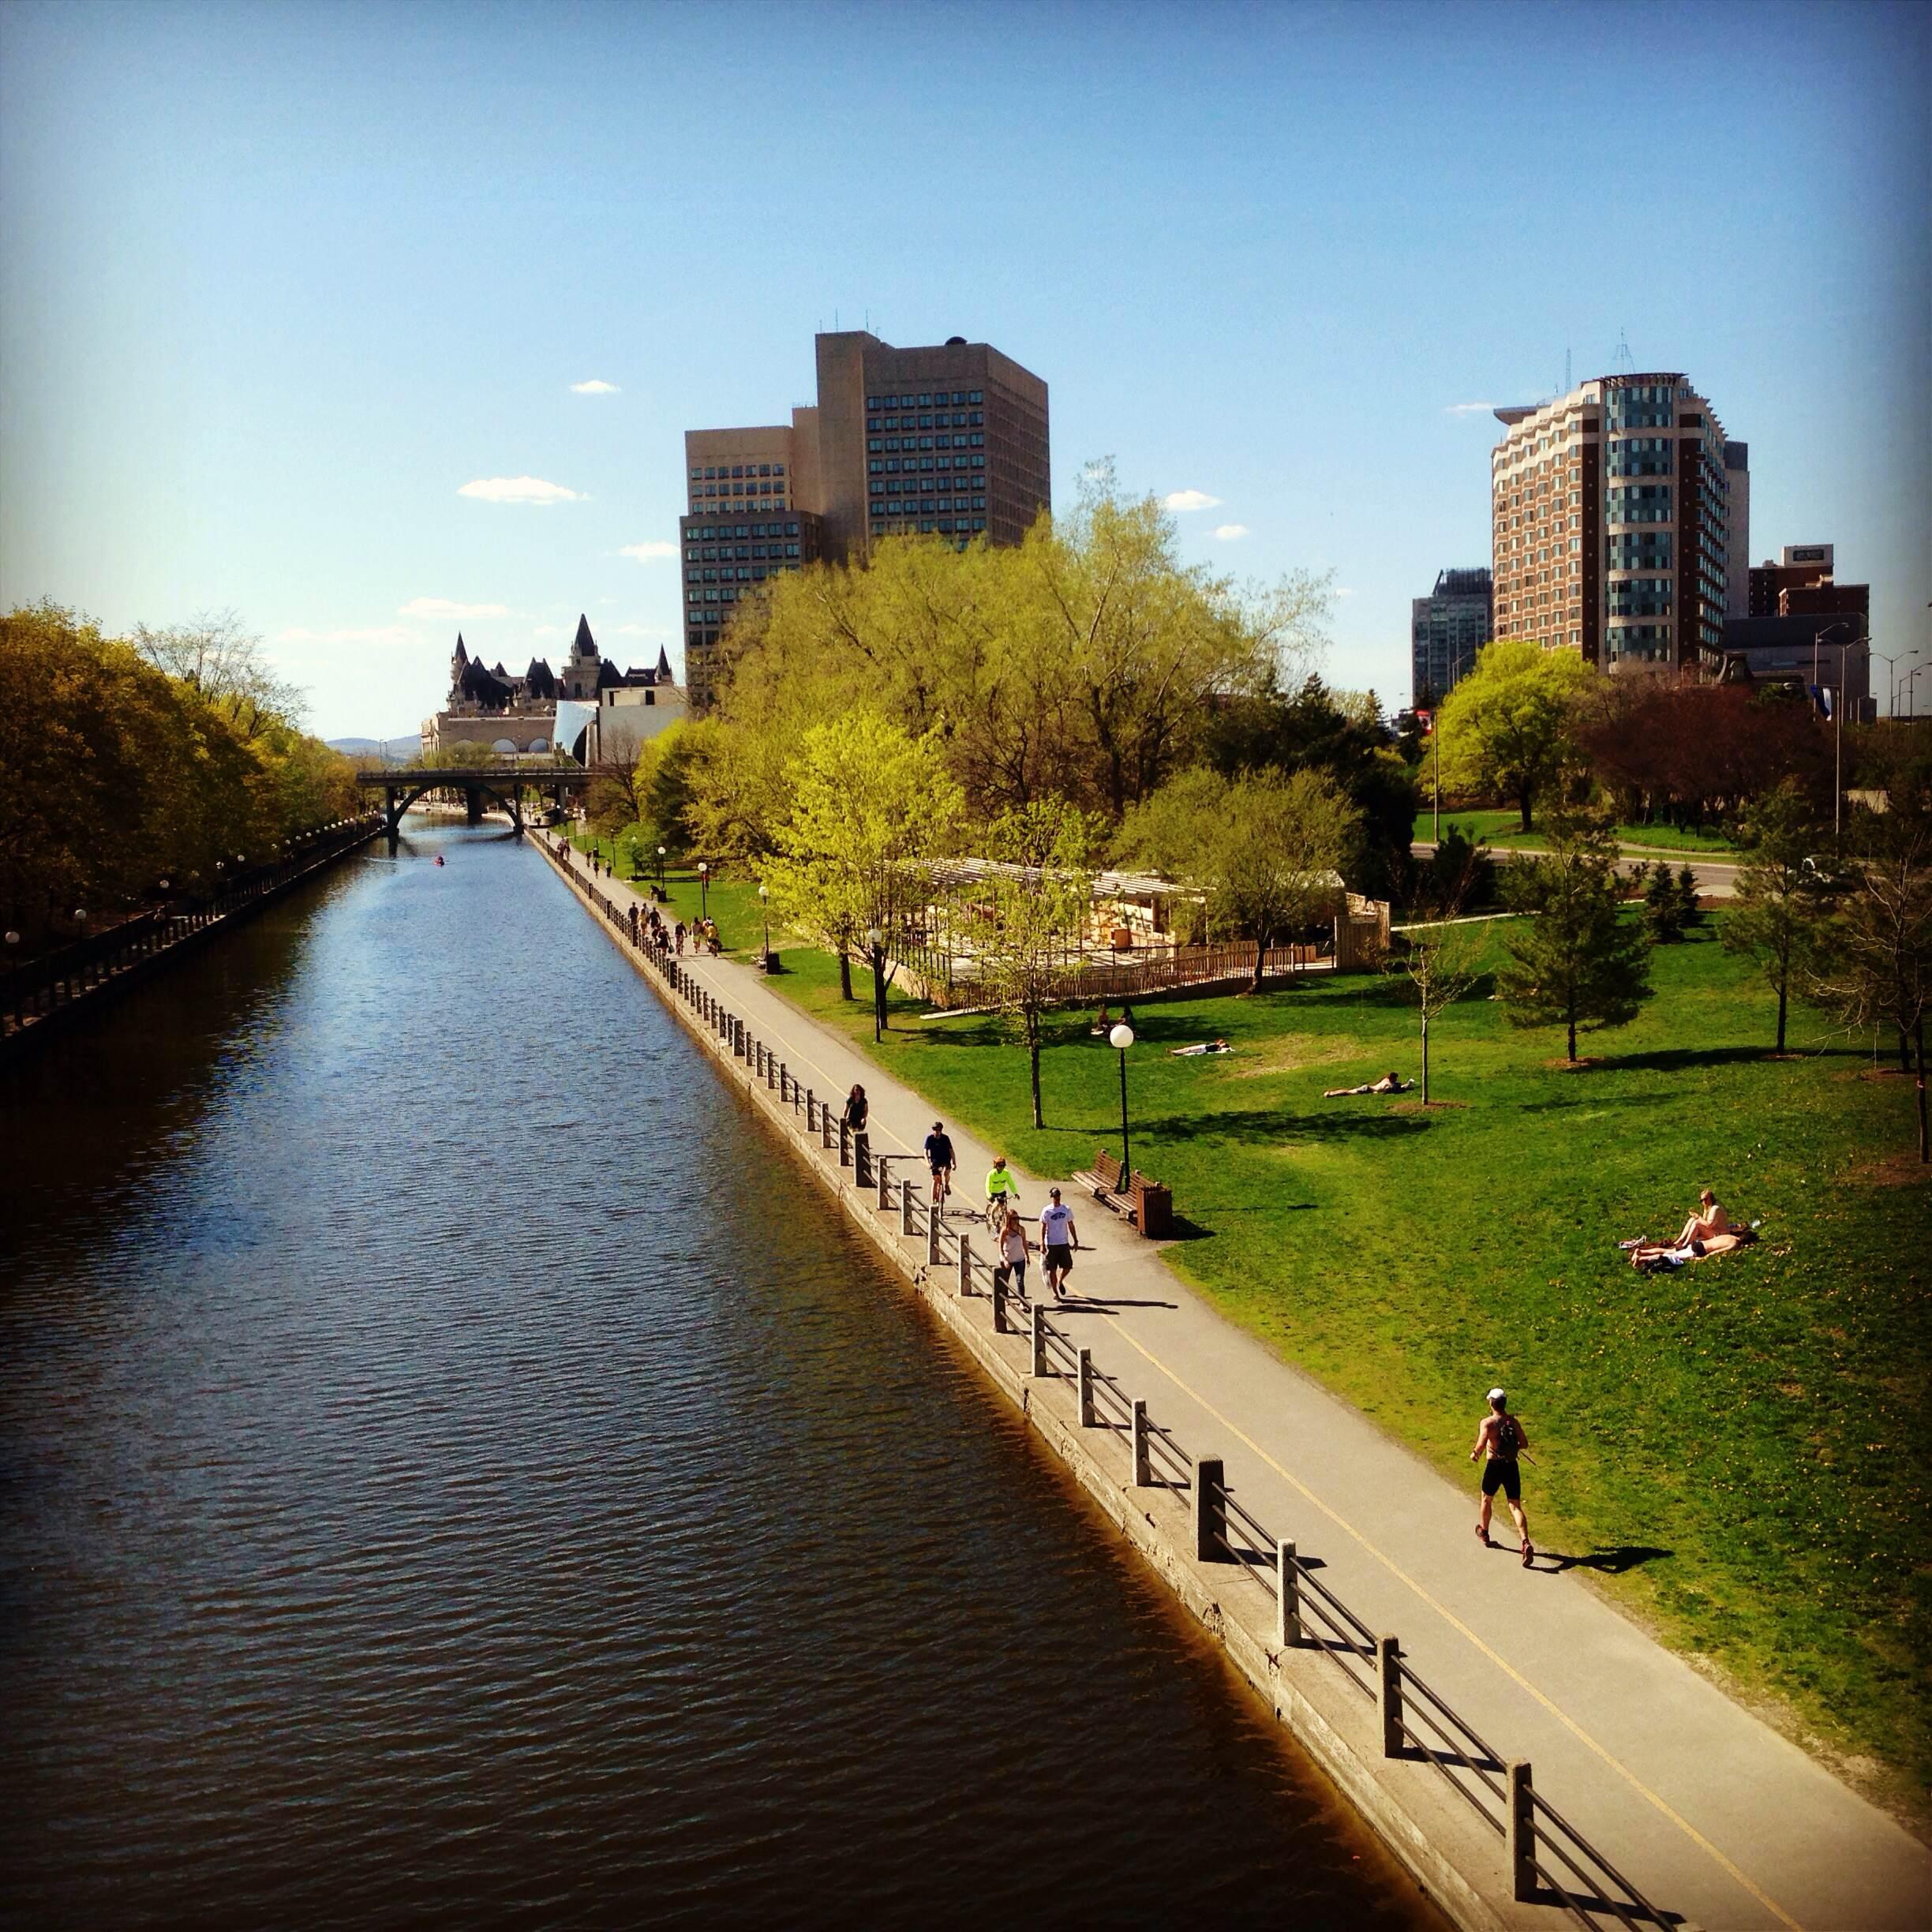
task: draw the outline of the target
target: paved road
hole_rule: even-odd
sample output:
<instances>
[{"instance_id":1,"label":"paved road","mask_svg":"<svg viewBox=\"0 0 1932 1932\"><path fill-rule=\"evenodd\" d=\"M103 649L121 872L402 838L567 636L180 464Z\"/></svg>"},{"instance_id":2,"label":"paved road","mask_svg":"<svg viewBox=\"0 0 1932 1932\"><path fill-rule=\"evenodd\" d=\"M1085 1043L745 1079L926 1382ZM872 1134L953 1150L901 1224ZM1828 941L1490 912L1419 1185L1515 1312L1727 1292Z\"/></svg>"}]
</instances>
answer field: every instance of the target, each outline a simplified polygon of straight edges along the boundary
<instances>
[{"instance_id":1,"label":"paved road","mask_svg":"<svg viewBox=\"0 0 1932 1932\"><path fill-rule=\"evenodd\" d=\"M1668 860L1673 870L1688 863L1695 877L1701 897L1714 899L1727 899L1735 896L1735 881L1741 867L1738 863L1687 853L1668 852L1650 848L1627 845L1619 848L1622 860L1626 866L1640 863L1649 868L1660 858ZM1499 856L1523 851L1536 856L1535 849L1491 842L1488 849ZM1416 841L1411 849L1417 856L1425 857L1433 853L1436 845L1429 841Z\"/></svg>"},{"instance_id":2,"label":"paved road","mask_svg":"<svg viewBox=\"0 0 1932 1932\"><path fill-rule=\"evenodd\" d=\"M1531 1759L1539 1791L1658 1904L1715 1932L1783 1927L1820 1932L1918 1932L1932 1923L1932 1866L1925 1846L1596 1596L1554 1552L1526 1571L1511 1550L1484 1551L1473 1538L1474 1486L1452 1487L1361 1415L1234 1327L1177 1279L1160 1256L1060 1177L1084 1241L1069 1317L1099 1366L1129 1385L1193 1454L1223 1456L1230 1483L1264 1525L1324 1563L1324 1578L1376 1629L1396 1633L1415 1667L1504 1755ZM725 960L685 962L822 1093L867 1086L875 1148L913 1152L933 1122L932 1103L884 1075L842 1039L778 998L755 971ZM994 1151L950 1121L968 1211ZM1035 1211L1046 1199L1043 1178L1020 1173L1022 1200ZM1470 1434L1487 1376L1472 1364ZM1533 1388L1522 1397L1532 1434L1538 1421Z\"/></svg>"}]
</instances>

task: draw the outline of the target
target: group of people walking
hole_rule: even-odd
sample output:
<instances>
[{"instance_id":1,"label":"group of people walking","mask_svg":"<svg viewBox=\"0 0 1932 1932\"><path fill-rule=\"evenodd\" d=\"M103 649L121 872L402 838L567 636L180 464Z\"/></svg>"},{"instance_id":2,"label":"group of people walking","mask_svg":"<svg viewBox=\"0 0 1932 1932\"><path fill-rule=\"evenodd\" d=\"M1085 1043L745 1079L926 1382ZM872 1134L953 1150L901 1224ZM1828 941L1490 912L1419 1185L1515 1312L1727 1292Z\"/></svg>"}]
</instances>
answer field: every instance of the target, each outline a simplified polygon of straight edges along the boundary
<instances>
[{"instance_id":1,"label":"group of people walking","mask_svg":"<svg viewBox=\"0 0 1932 1932\"><path fill-rule=\"evenodd\" d=\"M681 919L672 923L665 920L654 904L642 912L635 904L628 908L627 917L632 944L645 945L665 953L683 957L688 942L694 953L707 951L715 957L722 951L716 923L704 917L687 927Z\"/></svg>"}]
</instances>

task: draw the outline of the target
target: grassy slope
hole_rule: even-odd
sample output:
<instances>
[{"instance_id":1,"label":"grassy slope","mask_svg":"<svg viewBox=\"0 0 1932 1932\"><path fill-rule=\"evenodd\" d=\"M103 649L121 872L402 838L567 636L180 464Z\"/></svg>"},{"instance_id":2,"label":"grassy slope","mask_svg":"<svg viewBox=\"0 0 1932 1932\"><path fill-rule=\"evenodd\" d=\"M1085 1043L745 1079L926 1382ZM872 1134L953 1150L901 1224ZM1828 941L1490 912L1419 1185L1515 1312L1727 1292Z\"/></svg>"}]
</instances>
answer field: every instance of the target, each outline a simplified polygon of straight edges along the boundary
<instances>
[{"instance_id":1,"label":"grassy slope","mask_svg":"<svg viewBox=\"0 0 1932 1932\"><path fill-rule=\"evenodd\" d=\"M1541 832L1521 833L1519 814L1514 810L1485 809L1445 809L1442 815L1443 829L1455 827L1470 838L1485 840L1495 845L1541 848L1544 841ZM1616 827L1617 838L1624 845L1649 848L1672 852L1727 854L1736 850L1734 841L1721 833L1687 830L1669 826L1624 824ZM1413 833L1415 840L1428 842L1435 837L1433 814L1426 808L1417 814Z\"/></svg>"},{"instance_id":2,"label":"grassy slope","mask_svg":"<svg viewBox=\"0 0 1932 1932\"><path fill-rule=\"evenodd\" d=\"M1932 1188L1859 1178L1875 1158L1910 1146L1910 1091L1903 1080L1862 1079L1870 1055L1812 1036L1802 1061L1764 1057L1771 1008L1748 970L1703 936L1656 956L1657 1000L1631 1028L1590 1040L1604 1064L1578 1073L1549 1066L1556 1036L1510 1028L1499 1005L1477 998L1437 1024L1436 1095L1468 1104L1422 1115L1374 1099L1324 1102L1321 1090L1414 1065L1413 1016L1385 983L1357 977L1264 995L1144 1006L1131 1069L1136 1163L1170 1182L1194 1232L1170 1258L1220 1306L1466 1485L1466 1445L1483 1389L1498 1379L1515 1391L1539 1445L1531 1501L1540 1544L1585 1559L1616 1597L1683 1649L1709 1654L1746 1690L1774 1693L1833 1747L1883 1762L1875 1784L1919 1809L1932 1763L1923 1678L1932 1623L1926 1447ZM1039 1172L1066 1172L1117 1130L1116 1063L1078 1015L1057 1026L1045 1062L1048 1129L1028 1125L1024 1056L983 1019L915 1024L917 1009L894 998L904 1030L875 1051L880 1065ZM1737 1214L1765 1220L1764 1245L1665 1279L1638 1277L1614 1245L1623 1235L1674 1231L1708 1178ZM800 949L777 987L871 1049L867 1009L841 1005L830 960ZM1229 1059L1175 1061L1163 1049L1220 1032L1238 1049ZM757 938L741 907L726 940Z\"/></svg>"}]
</instances>

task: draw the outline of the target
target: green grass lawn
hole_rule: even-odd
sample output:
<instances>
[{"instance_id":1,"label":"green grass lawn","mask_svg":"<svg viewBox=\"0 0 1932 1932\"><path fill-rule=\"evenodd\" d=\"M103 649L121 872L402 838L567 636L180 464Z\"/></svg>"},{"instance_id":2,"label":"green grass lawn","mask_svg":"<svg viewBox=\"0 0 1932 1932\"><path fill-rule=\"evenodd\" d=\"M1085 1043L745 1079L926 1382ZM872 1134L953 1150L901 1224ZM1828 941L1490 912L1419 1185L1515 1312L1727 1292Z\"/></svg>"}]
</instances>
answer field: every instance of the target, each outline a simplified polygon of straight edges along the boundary
<instances>
[{"instance_id":1,"label":"green grass lawn","mask_svg":"<svg viewBox=\"0 0 1932 1932\"><path fill-rule=\"evenodd\" d=\"M1773 1006L1758 979L1705 933L1655 955L1656 999L1632 1026L1587 1039L1601 1065L1566 1071L1556 1031L1516 1032L1480 990L1435 1028L1435 1110L1376 1098L1324 1102L1321 1090L1417 1066L1414 1017L1390 982L1357 976L1263 994L1144 1005L1129 1065L1136 1164L1170 1183L1188 1226L1170 1260L1218 1305L1468 1487L1467 1443L1491 1382L1510 1387L1538 1444L1530 1500L1539 1545L1582 1559L1605 1589L1680 1648L1708 1656L1747 1693L1768 1692L1891 1798L1923 1813L1932 1760L1925 1676L1932 1623L1926 1449L1932 1185L1880 1166L1912 1147L1911 1088L1807 1014L1794 1021L1794 1059L1768 1058ZM1065 1174L1118 1133L1117 1063L1079 1013L1054 1024L1043 1069L1048 1128L1030 1128L1024 1054L986 1018L921 1022L919 1008L894 995L895 1029L877 1062L1038 1173ZM1661 1279L1636 1275L1615 1245L1623 1236L1674 1234L1708 1180L1736 1216L1764 1220L1762 1245ZM829 958L790 946L777 988L873 1051L868 1006L842 1003ZM1229 1058L1173 1060L1166 1048L1222 1033L1237 1050ZM755 946L739 905L724 926Z\"/></svg>"},{"instance_id":2,"label":"green grass lawn","mask_svg":"<svg viewBox=\"0 0 1932 1932\"><path fill-rule=\"evenodd\" d=\"M1542 848L1544 841L1540 830L1525 834L1520 829L1520 814L1514 809L1445 809L1441 816L1444 831L1453 826L1473 840L1485 840L1493 844ZM1686 830L1668 826L1622 824L1615 828L1619 843L1675 852L1724 854L1736 851L1735 842L1727 835L1718 832ZM1417 814L1413 837L1421 841L1432 841L1436 835L1434 814L1427 808Z\"/></svg>"}]
</instances>

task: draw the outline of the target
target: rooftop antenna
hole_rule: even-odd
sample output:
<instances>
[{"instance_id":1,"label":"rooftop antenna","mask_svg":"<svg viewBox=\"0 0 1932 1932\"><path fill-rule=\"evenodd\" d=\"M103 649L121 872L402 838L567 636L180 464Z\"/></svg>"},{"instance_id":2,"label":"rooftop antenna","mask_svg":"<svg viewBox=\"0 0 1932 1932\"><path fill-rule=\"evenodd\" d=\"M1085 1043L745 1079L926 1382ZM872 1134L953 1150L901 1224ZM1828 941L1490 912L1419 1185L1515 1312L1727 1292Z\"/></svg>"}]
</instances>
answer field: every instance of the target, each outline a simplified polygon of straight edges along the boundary
<instances>
[{"instance_id":1,"label":"rooftop antenna","mask_svg":"<svg viewBox=\"0 0 1932 1932\"><path fill-rule=\"evenodd\" d=\"M1634 360L1627 341L1627 330L1620 328L1619 340L1616 353L1616 363L1619 373L1633 373L1634 369Z\"/></svg>"},{"instance_id":2,"label":"rooftop antenna","mask_svg":"<svg viewBox=\"0 0 1932 1932\"><path fill-rule=\"evenodd\" d=\"M1572 361L1571 348L1566 346L1563 392L1567 395L1572 388Z\"/></svg>"}]
</instances>

